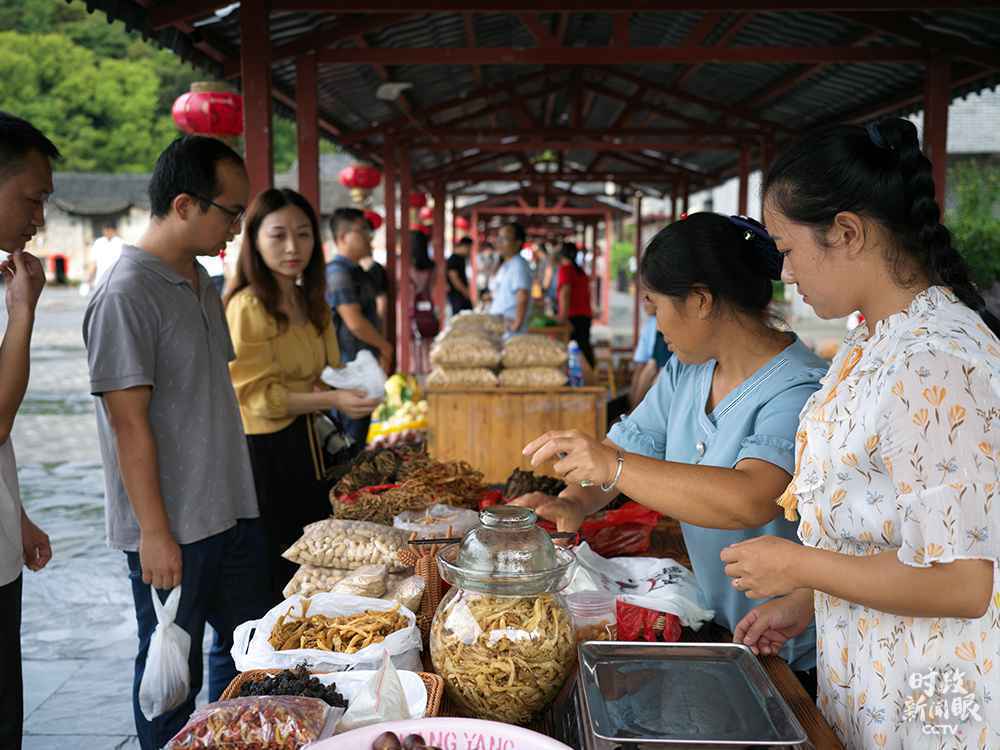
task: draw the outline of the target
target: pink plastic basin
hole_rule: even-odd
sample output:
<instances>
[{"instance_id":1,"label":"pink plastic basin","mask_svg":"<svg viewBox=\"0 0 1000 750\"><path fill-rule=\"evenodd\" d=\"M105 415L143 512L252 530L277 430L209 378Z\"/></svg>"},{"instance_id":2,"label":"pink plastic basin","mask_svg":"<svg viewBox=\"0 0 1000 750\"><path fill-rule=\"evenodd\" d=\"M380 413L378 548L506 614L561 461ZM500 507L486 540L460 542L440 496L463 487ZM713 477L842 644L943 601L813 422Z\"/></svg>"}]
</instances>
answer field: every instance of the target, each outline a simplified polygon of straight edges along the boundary
<instances>
[{"instance_id":1,"label":"pink plastic basin","mask_svg":"<svg viewBox=\"0 0 1000 750\"><path fill-rule=\"evenodd\" d=\"M421 735L427 744L446 750L572 750L568 746L538 733L516 726L490 721L451 717L432 718L387 722L353 730L308 746L310 750L370 750L373 740L386 731L392 731L402 740L405 736L415 733Z\"/></svg>"}]
</instances>

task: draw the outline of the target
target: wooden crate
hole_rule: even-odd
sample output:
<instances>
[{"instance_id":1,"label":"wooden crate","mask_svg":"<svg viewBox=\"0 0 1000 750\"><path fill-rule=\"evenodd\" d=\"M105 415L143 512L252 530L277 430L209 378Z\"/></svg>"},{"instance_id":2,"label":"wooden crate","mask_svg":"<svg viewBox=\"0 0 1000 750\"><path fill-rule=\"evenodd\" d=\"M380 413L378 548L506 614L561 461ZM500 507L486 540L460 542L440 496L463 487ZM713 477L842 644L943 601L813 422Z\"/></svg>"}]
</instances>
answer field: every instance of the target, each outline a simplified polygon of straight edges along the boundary
<instances>
[{"instance_id":1,"label":"wooden crate","mask_svg":"<svg viewBox=\"0 0 1000 750\"><path fill-rule=\"evenodd\" d=\"M428 446L431 457L440 460L464 460L484 473L486 483L503 484L515 468L531 469L530 462L521 452L524 446L547 431L575 429L602 441L606 434L607 390L601 387L565 387L546 390L502 387L498 388L432 388L428 390L429 416ZM551 475L555 474L550 464L535 470Z\"/></svg>"}]
</instances>

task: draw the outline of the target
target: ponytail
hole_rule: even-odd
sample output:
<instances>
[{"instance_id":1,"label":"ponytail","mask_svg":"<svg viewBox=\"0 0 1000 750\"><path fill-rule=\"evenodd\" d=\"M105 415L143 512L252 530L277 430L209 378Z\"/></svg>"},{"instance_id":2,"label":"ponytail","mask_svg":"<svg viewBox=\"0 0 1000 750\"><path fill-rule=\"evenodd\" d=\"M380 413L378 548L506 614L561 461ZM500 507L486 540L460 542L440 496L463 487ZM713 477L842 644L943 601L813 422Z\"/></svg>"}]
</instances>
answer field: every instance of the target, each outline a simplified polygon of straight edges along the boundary
<instances>
[{"instance_id":1,"label":"ponytail","mask_svg":"<svg viewBox=\"0 0 1000 750\"><path fill-rule=\"evenodd\" d=\"M908 284L906 269L919 268L931 284L949 287L960 301L980 315L988 328L1000 337L1000 320L987 309L984 298L972 281L967 264L952 244L951 232L941 222L941 212L936 199L931 163L921 151L916 128L909 120L891 118L865 127L845 125L828 128L807 136L781 155L772 166L764 180L764 193L782 213L794 221L826 230L839 212L849 211L865 215L881 223L897 240L895 252L889 259L898 280Z\"/></svg>"}]
</instances>

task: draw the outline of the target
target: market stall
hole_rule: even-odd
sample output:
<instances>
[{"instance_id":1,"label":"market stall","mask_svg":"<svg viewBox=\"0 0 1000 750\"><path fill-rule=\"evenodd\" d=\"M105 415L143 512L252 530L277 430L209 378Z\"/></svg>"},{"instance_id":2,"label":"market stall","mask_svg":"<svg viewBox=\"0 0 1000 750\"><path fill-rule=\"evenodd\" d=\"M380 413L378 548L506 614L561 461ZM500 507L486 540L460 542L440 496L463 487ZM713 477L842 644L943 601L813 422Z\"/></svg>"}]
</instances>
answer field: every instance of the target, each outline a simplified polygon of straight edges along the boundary
<instances>
[{"instance_id":1,"label":"market stall","mask_svg":"<svg viewBox=\"0 0 1000 750\"><path fill-rule=\"evenodd\" d=\"M314 741L316 750L459 747L456 738L471 738L469 747L502 747L511 750L602 750L609 747L592 728L599 722L636 738L713 739L763 740L769 746L836 748L840 745L787 665L778 658L757 658L711 622L712 612L703 609L677 524L626 500L588 520L570 546L555 545L551 531L528 509L506 505L503 499L530 491L559 492L559 480L515 469L500 489L467 463L439 461L408 445L363 452L331 492L332 517L308 526L284 556L301 566L285 591L286 600L258 620L242 624L234 634L233 658L240 673L218 702L199 709L169 747L174 750L223 747L235 738L262 750L292 750ZM721 670L708 684L690 678L708 669ZM719 685L730 699L719 702ZM615 707L634 703L624 714ZM692 722L692 710L706 719Z\"/></svg>"}]
</instances>

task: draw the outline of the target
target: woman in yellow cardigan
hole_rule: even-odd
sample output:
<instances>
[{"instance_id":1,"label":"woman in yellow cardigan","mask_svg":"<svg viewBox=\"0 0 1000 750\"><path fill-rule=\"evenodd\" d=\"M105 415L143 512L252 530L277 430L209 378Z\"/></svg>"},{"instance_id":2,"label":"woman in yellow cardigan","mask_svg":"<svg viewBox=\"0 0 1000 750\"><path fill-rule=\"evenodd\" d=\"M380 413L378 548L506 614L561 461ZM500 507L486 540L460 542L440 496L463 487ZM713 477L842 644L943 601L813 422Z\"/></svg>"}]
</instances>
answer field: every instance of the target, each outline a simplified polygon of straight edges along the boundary
<instances>
[{"instance_id":1,"label":"woman in yellow cardigan","mask_svg":"<svg viewBox=\"0 0 1000 750\"><path fill-rule=\"evenodd\" d=\"M315 432L314 414L334 409L357 419L369 415L378 404L361 391L331 390L319 380L325 366L341 367L341 359L330 310L325 301L325 267L318 222L311 205L299 194L289 189L269 189L258 195L247 212L237 273L225 297L226 314L236 355L230 369L247 437L262 521L268 534L272 596L278 602L295 566L280 556L299 536L304 525L330 516L328 470Z\"/></svg>"}]
</instances>

